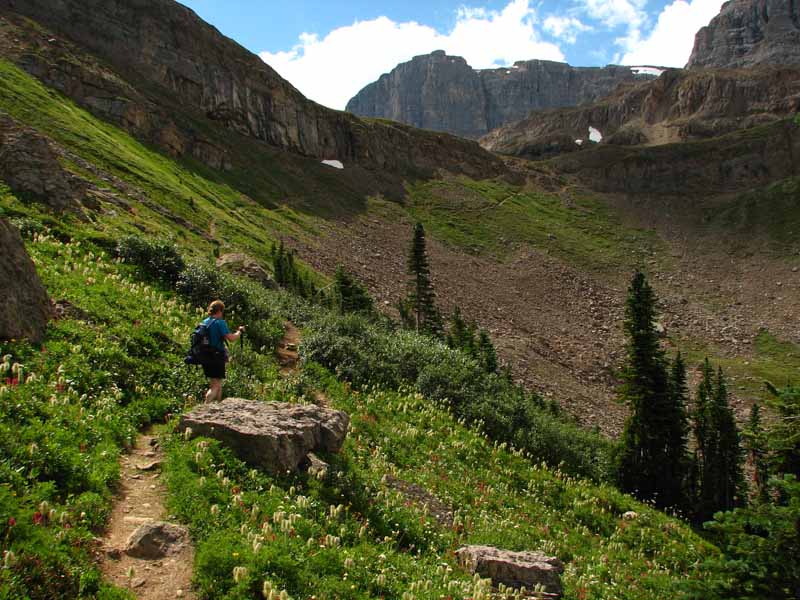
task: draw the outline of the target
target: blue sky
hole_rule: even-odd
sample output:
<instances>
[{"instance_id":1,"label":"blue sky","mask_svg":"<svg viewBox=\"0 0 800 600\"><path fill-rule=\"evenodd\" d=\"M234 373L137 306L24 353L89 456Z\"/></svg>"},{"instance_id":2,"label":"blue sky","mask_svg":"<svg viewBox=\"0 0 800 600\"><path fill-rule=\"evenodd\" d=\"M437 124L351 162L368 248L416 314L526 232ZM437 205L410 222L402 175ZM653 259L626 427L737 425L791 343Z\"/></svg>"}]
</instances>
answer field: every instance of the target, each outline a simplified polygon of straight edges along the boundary
<instances>
[{"instance_id":1,"label":"blue sky","mask_svg":"<svg viewBox=\"0 0 800 600\"><path fill-rule=\"evenodd\" d=\"M688 59L696 31L718 13L722 0L494 0L463 2L455 0L395 0L295 1L273 2L262 0L179 0L224 33L260 56L308 97L333 108L343 109L346 101L362 87L410 57L439 49L465 57L474 68L506 67L515 61L537 58L564 61L576 66L615 64L683 67Z\"/></svg>"}]
</instances>

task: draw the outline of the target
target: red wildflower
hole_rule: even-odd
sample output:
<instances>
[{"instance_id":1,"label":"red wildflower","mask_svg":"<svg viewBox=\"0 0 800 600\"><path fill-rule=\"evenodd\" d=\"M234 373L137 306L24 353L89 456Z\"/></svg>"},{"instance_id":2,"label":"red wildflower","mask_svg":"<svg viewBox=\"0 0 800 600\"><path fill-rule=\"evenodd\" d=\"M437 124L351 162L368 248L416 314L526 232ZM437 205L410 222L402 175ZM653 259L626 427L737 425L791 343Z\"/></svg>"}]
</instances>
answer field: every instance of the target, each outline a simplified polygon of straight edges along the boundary
<instances>
[{"instance_id":1,"label":"red wildflower","mask_svg":"<svg viewBox=\"0 0 800 600\"><path fill-rule=\"evenodd\" d=\"M9 527L12 527L16 525L16 521L14 517L9 517L8 522Z\"/></svg>"},{"instance_id":2,"label":"red wildflower","mask_svg":"<svg viewBox=\"0 0 800 600\"><path fill-rule=\"evenodd\" d=\"M44 517L41 513L37 511L37 512L34 513L33 518L33 522L35 525L39 525L43 523Z\"/></svg>"}]
</instances>

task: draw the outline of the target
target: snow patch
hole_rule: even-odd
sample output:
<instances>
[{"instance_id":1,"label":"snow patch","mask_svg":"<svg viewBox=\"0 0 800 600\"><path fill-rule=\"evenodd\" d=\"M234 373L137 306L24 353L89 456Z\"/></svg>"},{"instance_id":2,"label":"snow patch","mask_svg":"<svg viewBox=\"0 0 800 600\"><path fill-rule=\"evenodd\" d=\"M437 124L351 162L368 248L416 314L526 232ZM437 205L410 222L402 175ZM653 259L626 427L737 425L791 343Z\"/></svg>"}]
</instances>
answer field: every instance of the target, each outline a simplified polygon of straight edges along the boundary
<instances>
[{"instance_id":1,"label":"snow patch","mask_svg":"<svg viewBox=\"0 0 800 600\"><path fill-rule=\"evenodd\" d=\"M324 160L323 159L322 164L335 168L340 169L344 169L344 166L342 162L338 160Z\"/></svg>"},{"instance_id":2,"label":"snow patch","mask_svg":"<svg viewBox=\"0 0 800 600\"><path fill-rule=\"evenodd\" d=\"M660 69L655 67L641 66L635 66L630 68L635 75L650 75L658 77L664 72L664 69Z\"/></svg>"},{"instance_id":3,"label":"snow patch","mask_svg":"<svg viewBox=\"0 0 800 600\"><path fill-rule=\"evenodd\" d=\"M600 131L596 128L589 126L589 137L590 141L598 143L602 141L603 137Z\"/></svg>"},{"instance_id":4,"label":"snow patch","mask_svg":"<svg viewBox=\"0 0 800 600\"><path fill-rule=\"evenodd\" d=\"M575 142L577 145L581 146L583 144L584 140L580 139L576 139Z\"/></svg>"}]
</instances>

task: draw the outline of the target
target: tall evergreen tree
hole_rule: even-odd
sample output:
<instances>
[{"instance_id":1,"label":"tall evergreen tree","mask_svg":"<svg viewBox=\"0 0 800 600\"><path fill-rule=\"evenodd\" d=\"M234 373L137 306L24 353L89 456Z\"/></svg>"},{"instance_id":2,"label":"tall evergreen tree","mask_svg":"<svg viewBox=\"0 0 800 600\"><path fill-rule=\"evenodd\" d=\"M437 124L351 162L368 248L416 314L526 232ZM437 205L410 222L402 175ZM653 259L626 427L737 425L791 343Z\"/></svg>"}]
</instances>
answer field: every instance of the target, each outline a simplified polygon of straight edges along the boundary
<instances>
[{"instance_id":1,"label":"tall evergreen tree","mask_svg":"<svg viewBox=\"0 0 800 600\"><path fill-rule=\"evenodd\" d=\"M692 465L687 450L690 427L687 404L689 395L687 383L686 368L682 356L679 352L672 363L669 382L670 400L664 408L663 423L668 458L666 463L669 469L674 469L668 476L670 480L681 483L680 488L676 488L673 494L665 500L665 505L685 510L689 510L689 499L693 485L691 479Z\"/></svg>"},{"instance_id":2,"label":"tall evergreen tree","mask_svg":"<svg viewBox=\"0 0 800 600\"><path fill-rule=\"evenodd\" d=\"M488 334L485 330L480 330L477 346L477 351L478 359L483 369L488 373L496 373L498 368L498 363L496 350Z\"/></svg>"},{"instance_id":3,"label":"tall evergreen tree","mask_svg":"<svg viewBox=\"0 0 800 600\"><path fill-rule=\"evenodd\" d=\"M417 223L414 229L414 235L409 252L407 264L408 273L411 277L410 284L411 289L407 300L414 318L415 330L437 336L442 334L443 326L442 319L435 303L436 297L430 277L430 267L426 250L425 232L421 223Z\"/></svg>"},{"instance_id":4,"label":"tall evergreen tree","mask_svg":"<svg viewBox=\"0 0 800 600\"><path fill-rule=\"evenodd\" d=\"M667 362L654 325L656 297L643 273L636 272L629 288L625 315L624 328L627 335L627 362L623 371L624 384L621 389L621 398L630 405L631 414L625 426L619 469L619 481L622 488L643 500L653 501L656 505L665 508L682 508L686 503L684 493L689 467L685 452L685 410L676 405L678 395L670 381Z\"/></svg>"},{"instance_id":5,"label":"tall evergreen tree","mask_svg":"<svg viewBox=\"0 0 800 600\"><path fill-rule=\"evenodd\" d=\"M731 510L742 503L743 493L742 454L739 434L733 413L729 405L727 387L722 369L718 370L716 381L712 380L710 364L706 361L703 370L703 379L698 390L698 399L696 405L695 428L700 455L700 467L699 498L694 517L699 521L705 521L711 518L715 512Z\"/></svg>"},{"instance_id":6,"label":"tall evergreen tree","mask_svg":"<svg viewBox=\"0 0 800 600\"><path fill-rule=\"evenodd\" d=\"M767 458L767 445L766 432L761 421L760 406L756 403L751 408L748 424L742 434L743 445L752 473L752 496L756 502L768 502L767 481L769 476Z\"/></svg>"}]
</instances>

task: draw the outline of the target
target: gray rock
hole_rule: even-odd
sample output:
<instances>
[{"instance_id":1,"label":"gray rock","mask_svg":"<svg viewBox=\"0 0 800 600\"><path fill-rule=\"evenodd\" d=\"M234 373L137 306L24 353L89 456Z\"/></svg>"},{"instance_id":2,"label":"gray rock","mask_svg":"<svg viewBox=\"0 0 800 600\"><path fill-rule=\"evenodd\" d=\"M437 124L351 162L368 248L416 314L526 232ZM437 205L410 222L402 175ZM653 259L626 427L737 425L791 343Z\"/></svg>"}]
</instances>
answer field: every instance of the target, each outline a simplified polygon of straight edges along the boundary
<instances>
[{"instance_id":1,"label":"gray rock","mask_svg":"<svg viewBox=\"0 0 800 600\"><path fill-rule=\"evenodd\" d=\"M46 291L39 277L34 264L27 252L19 232L5 219L0 219L0 278L5 284L0 287L0 304L3 308L0 312L0 339L18 339L25 338L37 344L43 340L47 323L54 313Z\"/></svg>"},{"instance_id":2,"label":"gray rock","mask_svg":"<svg viewBox=\"0 0 800 600\"><path fill-rule=\"evenodd\" d=\"M185 528L167 522L149 522L141 525L133 532L127 541L124 553L132 557L153 560L180 552L189 541L189 535Z\"/></svg>"},{"instance_id":3,"label":"gray rock","mask_svg":"<svg viewBox=\"0 0 800 600\"><path fill-rule=\"evenodd\" d=\"M696 35L694 47L686 68L710 67L729 68L739 68L763 65L800 65L800 4L794 1L780 0L732 0L723 4L720 12L707 26L700 29Z\"/></svg>"},{"instance_id":4,"label":"gray rock","mask_svg":"<svg viewBox=\"0 0 800 600\"><path fill-rule=\"evenodd\" d=\"M278 286L270 274L253 258L243 253L229 253L219 257L216 262L216 266L232 273L245 276L254 280L269 289L277 289Z\"/></svg>"},{"instance_id":5,"label":"gray rock","mask_svg":"<svg viewBox=\"0 0 800 600\"><path fill-rule=\"evenodd\" d=\"M57 146L50 140L33 129L20 124L4 113L0 113L0 178L6 182L12 191L28 195L58 211L79 208L86 195L87 183L68 172L62 167L56 150Z\"/></svg>"},{"instance_id":6,"label":"gray rock","mask_svg":"<svg viewBox=\"0 0 800 600\"><path fill-rule=\"evenodd\" d=\"M310 452L338 452L343 445L349 424L349 417L346 413L318 406L272 402L259 402L236 398L228 398L221 402L201 405L181 417L179 430L191 429L191 436L203 436L215 438L227 445L243 460L251 465L264 468L274 473L282 473L288 470L296 470Z\"/></svg>"},{"instance_id":7,"label":"gray rock","mask_svg":"<svg viewBox=\"0 0 800 600\"><path fill-rule=\"evenodd\" d=\"M557 558L547 556L541 553L528 551L518 552L503 550L490 546L471 545L460 548L455 552L459 561L470 573L478 573L481 577L490 578L495 586L501 584L518 589L524 586L528 591L541 584L547 593L560 595L562 591L560 576L564 569L563 563Z\"/></svg>"},{"instance_id":8,"label":"gray rock","mask_svg":"<svg viewBox=\"0 0 800 600\"><path fill-rule=\"evenodd\" d=\"M58 46L24 53L18 64L93 112L177 156L191 156L216 168L232 168L219 136L204 136L174 113L177 104L194 117L203 114L205 126L255 138L282 150L317 159L306 164L311 169L318 160L333 159L370 169L383 169L403 174L434 174L442 168L474 177L490 177L506 171L504 164L474 143L386 123L362 120L348 113L329 109L309 100L256 55L226 37L186 7L172 0L0 0L1 9L25 16L95 56L112 69L114 74L79 64L72 55L58 57ZM167 105L162 97L165 92L171 97Z\"/></svg>"},{"instance_id":9,"label":"gray rock","mask_svg":"<svg viewBox=\"0 0 800 600\"><path fill-rule=\"evenodd\" d=\"M598 100L613 91L620 83L651 79L649 75L636 75L630 68L617 66L577 68L564 63L540 60L517 61L512 68L473 70L462 57L446 55L442 50L426 55L416 56L410 62L403 63L364 88L347 103L347 110L360 116L386 118L422 128L448 132L466 137L477 138L502 125L525 118L530 111L577 105Z\"/></svg>"}]
</instances>

